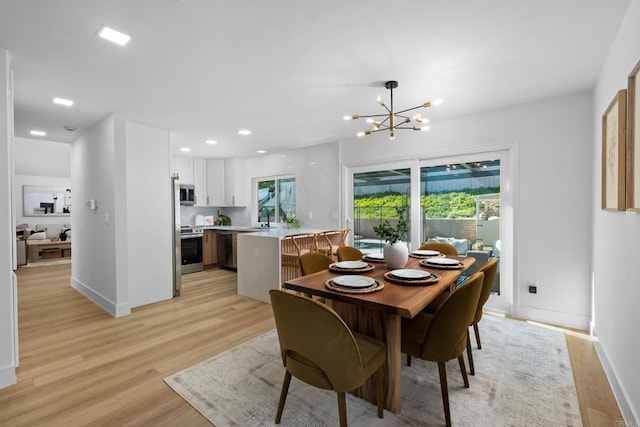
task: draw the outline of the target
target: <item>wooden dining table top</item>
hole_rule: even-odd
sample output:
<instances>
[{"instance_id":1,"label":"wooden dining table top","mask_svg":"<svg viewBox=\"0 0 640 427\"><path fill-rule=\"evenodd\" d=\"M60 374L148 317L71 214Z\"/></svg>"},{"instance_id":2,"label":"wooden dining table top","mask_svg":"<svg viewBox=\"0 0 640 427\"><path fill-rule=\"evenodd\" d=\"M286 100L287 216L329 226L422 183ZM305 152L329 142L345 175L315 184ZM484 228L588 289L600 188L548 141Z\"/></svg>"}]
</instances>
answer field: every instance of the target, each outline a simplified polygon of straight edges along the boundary
<instances>
[{"instance_id":1,"label":"wooden dining table top","mask_svg":"<svg viewBox=\"0 0 640 427\"><path fill-rule=\"evenodd\" d=\"M284 283L284 288L334 300L353 304L398 315L407 318L413 318L424 308L446 289L454 289L456 279L470 266L476 261L474 257L455 257L449 256L448 258L458 259L464 266L460 269L443 269L427 267L420 264L420 259L411 256L404 268L425 270L441 277L436 283L427 285L399 284L386 280L384 274L392 270L384 262L378 263L368 262L376 268L359 275L371 277L384 285L383 289L374 292L361 294L336 292L327 288L324 283L346 273L332 271L328 269L312 274L289 280Z\"/></svg>"}]
</instances>

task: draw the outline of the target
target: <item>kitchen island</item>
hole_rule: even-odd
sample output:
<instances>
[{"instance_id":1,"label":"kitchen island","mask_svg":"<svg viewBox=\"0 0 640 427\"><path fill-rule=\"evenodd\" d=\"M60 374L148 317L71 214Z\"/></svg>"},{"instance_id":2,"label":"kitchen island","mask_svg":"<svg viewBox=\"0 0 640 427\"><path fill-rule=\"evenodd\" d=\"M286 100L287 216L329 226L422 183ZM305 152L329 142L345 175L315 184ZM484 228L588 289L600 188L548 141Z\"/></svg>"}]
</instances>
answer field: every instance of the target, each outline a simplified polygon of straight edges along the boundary
<instances>
[{"instance_id":1,"label":"kitchen island","mask_svg":"<svg viewBox=\"0 0 640 427\"><path fill-rule=\"evenodd\" d=\"M238 235L237 262L237 284L238 294L246 296L269 303L269 289L280 289L283 281L282 272L283 257L290 257L295 254L286 255L282 251L282 241L290 236L304 234L312 235L328 231L320 229L303 229L270 228Z\"/></svg>"}]
</instances>

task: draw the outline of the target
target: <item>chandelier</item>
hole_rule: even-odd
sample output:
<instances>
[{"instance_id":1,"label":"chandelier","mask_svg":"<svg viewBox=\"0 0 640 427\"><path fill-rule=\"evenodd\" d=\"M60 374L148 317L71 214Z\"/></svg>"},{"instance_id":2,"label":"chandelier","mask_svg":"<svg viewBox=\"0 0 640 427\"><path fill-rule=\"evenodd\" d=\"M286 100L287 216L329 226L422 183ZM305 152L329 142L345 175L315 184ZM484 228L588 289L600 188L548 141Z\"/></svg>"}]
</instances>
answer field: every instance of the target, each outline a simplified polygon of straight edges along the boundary
<instances>
[{"instance_id":1,"label":"chandelier","mask_svg":"<svg viewBox=\"0 0 640 427\"><path fill-rule=\"evenodd\" d=\"M405 113L421 108L427 108L431 106L431 102L426 102L418 106L395 112L393 100L393 89L398 87L398 81L386 81L384 87L390 91L390 106L387 106L383 98L379 95L376 100L380 105L386 109L386 114L360 115L354 115L344 116L344 120L355 120L366 117L366 121L372 125L371 129L360 132L356 135L360 137L377 132L389 130L391 140L395 139L395 129L405 129L417 131L427 131L431 128L426 125L430 119L424 118L419 114L415 114L411 116L405 115ZM413 121L416 125L411 125Z\"/></svg>"}]
</instances>

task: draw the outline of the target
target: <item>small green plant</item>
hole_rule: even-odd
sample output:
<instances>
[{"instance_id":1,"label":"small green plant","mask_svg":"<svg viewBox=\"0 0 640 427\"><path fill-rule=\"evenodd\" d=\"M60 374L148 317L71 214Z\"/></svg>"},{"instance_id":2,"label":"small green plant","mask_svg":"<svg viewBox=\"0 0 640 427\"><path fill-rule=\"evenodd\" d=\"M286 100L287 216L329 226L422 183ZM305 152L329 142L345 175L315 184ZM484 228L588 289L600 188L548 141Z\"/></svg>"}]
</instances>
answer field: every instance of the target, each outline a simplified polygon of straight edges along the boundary
<instances>
[{"instance_id":1,"label":"small green plant","mask_svg":"<svg viewBox=\"0 0 640 427\"><path fill-rule=\"evenodd\" d=\"M377 236L383 239L389 243L394 245L397 241L406 237L408 230L408 224L407 217L408 205L400 205L396 206L397 218L398 218L396 226L392 226L388 219L383 220L378 226L374 226L373 229Z\"/></svg>"},{"instance_id":2,"label":"small green plant","mask_svg":"<svg viewBox=\"0 0 640 427\"><path fill-rule=\"evenodd\" d=\"M287 216L285 220L285 221L289 228L293 228L296 229L300 228L300 223L296 215L294 214L290 214L292 215Z\"/></svg>"}]
</instances>

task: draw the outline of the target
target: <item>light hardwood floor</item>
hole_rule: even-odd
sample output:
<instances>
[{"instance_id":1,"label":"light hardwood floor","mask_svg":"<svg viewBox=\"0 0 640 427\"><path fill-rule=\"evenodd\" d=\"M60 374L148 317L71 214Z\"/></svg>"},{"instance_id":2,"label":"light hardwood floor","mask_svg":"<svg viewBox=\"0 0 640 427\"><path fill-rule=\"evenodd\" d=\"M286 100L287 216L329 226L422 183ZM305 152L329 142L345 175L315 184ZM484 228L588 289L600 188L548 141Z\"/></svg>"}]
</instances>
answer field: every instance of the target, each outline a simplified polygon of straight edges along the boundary
<instances>
[{"instance_id":1,"label":"light hardwood floor","mask_svg":"<svg viewBox=\"0 0 640 427\"><path fill-rule=\"evenodd\" d=\"M20 366L17 371L19 384L0 390L0 426L30 426L39 425L188 426L211 425L203 417L165 384L163 378L273 328L274 324L270 305L236 295L235 273L217 269L185 275L181 297L135 309L129 317L113 318L70 287L70 265L18 269L19 306ZM592 345L584 334L571 333L567 336L584 426L612 425L622 419Z\"/></svg>"}]
</instances>

